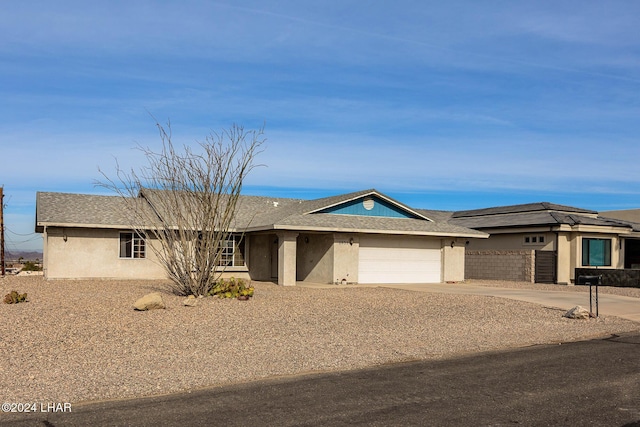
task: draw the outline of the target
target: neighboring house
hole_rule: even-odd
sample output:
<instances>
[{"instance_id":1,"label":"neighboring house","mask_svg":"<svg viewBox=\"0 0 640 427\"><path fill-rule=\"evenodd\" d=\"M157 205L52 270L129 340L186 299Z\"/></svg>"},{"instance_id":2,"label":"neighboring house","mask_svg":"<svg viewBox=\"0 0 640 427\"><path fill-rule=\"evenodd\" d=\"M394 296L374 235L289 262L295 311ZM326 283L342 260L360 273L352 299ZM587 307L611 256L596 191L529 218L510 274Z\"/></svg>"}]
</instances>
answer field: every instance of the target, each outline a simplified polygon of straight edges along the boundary
<instances>
[{"instance_id":1,"label":"neighboring house","mask_svg":"<svg viewBox=\"0 0 640 427\"><path fill-rule=\"evenodd\" d=\"M602 211L598 213L604 217L616 219L624 221L636 223L640 223L640 209L630 209L626 210L622 210Z\"/></svg>"},{"instance_id":2,"label":"neighboring house","mask_svg":"<svg viewBox=\"0 0 640 427\"><path fill-rule=\"evenodd\" d=\"M640 269L640 239L626 238L624 245L624 269ZM636 228L640 227L640 209L630 209L626 210L602 211L599 214L604 217L619 220L625 222L632 223Z\"/></svg>"},{"instance_id":3,"label":"neighboring house","mask_svg":"<svg viewBox=\"0 0 640 427\"><path fill-rule=\"evenodd\" d=\"M230 241L222 247L225 274L257 280L276 281L282 285L295 285L296 281L324 283L432 283L464 280L465 244L478 238L488 238L486 233L448 222L442 212L413 209L373 189L320 199L310 200L249 196L241 196ZM36 231L43 233L45 277L49 279L80 278L160 279L167 277L148 246L158 244L151 238L143 239L132 232L123 200L118 196L108 196L39 192L37 196ZM158 191L143 189L139 199L143 209L153 209L153 198L163 196Z\"/></svg>"},{"instance_id":4,"label":"neighboring house","mask_svg":"<svg viewBox=\"0 0 640 427\"><path fill-rule=\"evenodd\" d=\"M466 248L470 251L485 251L485 256L490 256L492 251L528 251L534 254L533 259L537 282L548 282L566 284L575 282L575 268L594 267L605 269L640 268L640 224L604 216L595 211L543 202L455 212L451 214L450 223L482 231L491 235L487 240L470 240Z\"/></svg>"}]
</instances>

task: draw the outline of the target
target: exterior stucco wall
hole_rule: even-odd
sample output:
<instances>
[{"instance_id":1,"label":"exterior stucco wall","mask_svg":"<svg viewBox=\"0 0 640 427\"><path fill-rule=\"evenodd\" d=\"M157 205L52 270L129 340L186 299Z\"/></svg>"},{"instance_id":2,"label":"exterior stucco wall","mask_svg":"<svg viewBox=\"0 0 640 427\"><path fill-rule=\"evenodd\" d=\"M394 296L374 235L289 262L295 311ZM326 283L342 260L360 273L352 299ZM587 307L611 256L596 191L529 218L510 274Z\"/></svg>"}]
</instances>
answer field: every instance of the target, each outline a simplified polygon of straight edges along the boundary
<instances>
[{"instance_id":1,"label":"exterior stucco wall","mask_svg":"<svg viewBox=\"0 0 640 427\"><path fill-rule=\"evenodd\" d=\"M334 249L333 272L332 283L358 283L359 253L359 237L356 235L337 233L334 236Z\"/></svg>"},{"instance_id":2,"label":"exterior stucco wall","mask_svg":"<svg viewBox=\"0 0 640 427\"><path fill-rule=\"evenodd\" d=\"M557 251L557 284L572 284L575 280L575 268L582 268L582 238L591 238L611 239L611 266L598 267L604 269L624 268L624 258L619 235L584 231L568 231L548 232L527 230L519 233L498 233L490 231L490 237L486 239L471 239L467 247L468 251L522 251L541 250ZM477 278L498 279L502 274L495 273L493 277L477 277L478 275L487 276L490 268L484 267L482 274L476 269L467 271L466 278ZM546 237L544 244L524 244L524 236L542 236ZM469 253L467 253L466 265L469 270ZM528 270L522 274L528 278ZM515 279L503 279L507 280L517 280Z\"/></svg>"},{"instance_id":3,"label":"exterior stucco wall","mask_svg":"<svg viewBox=\"0 0 640 427\"><path fill-rule=\"evenodd\" d=\"M296 282L296 271L297 238L299 233L288 231L280 231L277 233L278 239L278 275L277 277L278 285L285 286L295 286Z\"/></svg>"},{"instance_id":4,"label":"exterior stucco wall","mask_svg":"<svg viewBox=\"0 0 640 427\"><path fill-rule=\"evenodd\" d=\"M358 277L358 252L359 248L357 235L338 233L323 234L313 233L299 235L297 241L297 281L303 281L321 283L357 283Z\"/></svg>"},{"instance_id":5,"label":"exterior stucco wall","mask_svg":"<svg viewBox=\"0 0 640 427\"><path fill-rule=\"evenodd\" d=\"M358 283L359 255L359 235L346 233L302 233L280 232L276 234L252 234L246 236L246 254L247 268L235 268L227 270L222 276L268 281L277 277L280 284L294 285L296 280L323 283ZM119 257L120 232L128 230L48 227L44 233L44 276L49 279L86 279L90 278L113 279L167 279L163 266L158 263L150 246L158 243L148 238L146 242L146 259L127 259ZM460 281L464 279L464 239L438 239L442 252L442 281ZM455 242L454 247L450 247L451 240Z\"/></svg>"},{"instance_id":6,"label":"exterior stucco wall","mask_svg":"<svg viewBox=\"0 0 640 427\"><path fill-rule=\"evenodd\" d=\"M567 284L571 283L573 276L573 268L576 256L575 251L575 236L570 232L559 232L557 240L557 284Z\"/></svg>"},{"instance_id":7,"label":"exterior stucco wall","mask_svg":"<svg viewBox=\"0 0 640 427\"><path fill-rule=\"evenodd\" d=\"M490 233L489 239L469 239L468 250L555 250L555 233L547 231L527 231L515 233L499 233L492 230L486 232ZM543 236L545 241L543 244L525 244L525 236Z\"/></svg>"},{"instance_id":8,"label":"exterior stucco wall","mask_svg":"<svg viewBox=\"0 0 640 427\"><path fill-rule=\"evenodd\" d=\"M465 277L465 240L459 239L442 239L442 282L457 282L464 281Z\"/></svg>"},{"instance_id":9,"label":"exterior stucco wall","mask_svg":"<svg viewBox=\"0 0 640 427\"><path fill-rule=\"evenodd\" d=\"M297 272L296 277L298 281L304 281L320 283L332 283L334 258L333 255L333 246L334 240L332 234L299 234L297 241Z\"/></svg>"},{"instance_id":10,"label":"exterior stucco wall","mask_svg":"<svg viewBox=\"0 0 640 427\"><path fill-rule=\"evenodd\" d=\"M166 273L163 268L158 264L155 256L150 248L146 248L146 259L125 259L119 257L119 248L120 230L104 229L60 228L48 227L44 233L46 251L45 256L44 274L46 279L79 279L94 278L117 279L167 279ZM153 240L147 238L147 245L154 244Z\"/></svg>"},{"instance_id":11,"label":"exterior stucco wall","mask_svg":"<svg viewBox=\"0 0 640 427\"><path fill-rule=\"evenodd\" d=\"M339 233L325 234L303 233L297 237L297 280L321 283L358 283L360 238L358 234ZM464 280L465 270L465 245L466 239L454 239L440 239L436 241L442 252L442 280L452 282ZM415 237L406 237L410 239L418 239ZM451 242L454 242L454 248L451 247Z\"/></svg>"}]
</instances>

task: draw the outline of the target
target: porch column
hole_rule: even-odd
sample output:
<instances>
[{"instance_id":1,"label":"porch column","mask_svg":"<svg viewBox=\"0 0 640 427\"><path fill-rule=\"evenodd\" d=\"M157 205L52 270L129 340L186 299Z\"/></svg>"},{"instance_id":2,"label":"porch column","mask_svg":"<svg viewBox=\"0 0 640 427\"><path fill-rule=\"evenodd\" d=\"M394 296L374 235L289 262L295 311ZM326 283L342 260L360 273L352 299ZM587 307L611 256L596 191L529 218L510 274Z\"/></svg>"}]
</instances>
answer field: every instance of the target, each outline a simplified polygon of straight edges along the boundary
<instances>
[{"instance_id":1,"label":"porch column","mask_svg":"<svg viewBox=\"0 0 640 427\"><path fill-rule=\"evenodd\" d=\"M556 283L561 284L570 285L574 268L577 262L572 255L572 245L570 233L566 232L557 232L557 239L556 249L557 253L557 268Z\"/></svg>"},{"instance_id":2,"label":"porch column","mask_svg":"<svg viewBox=\"0 0 640 427\"><path fill-rule=\"evenodd\" d=\"M296 244L296 240L299 233L295 232L278 232L278 285L287 286L295 286L296 282L296 253L297 249Z\"/></svg>"}]
</instances>

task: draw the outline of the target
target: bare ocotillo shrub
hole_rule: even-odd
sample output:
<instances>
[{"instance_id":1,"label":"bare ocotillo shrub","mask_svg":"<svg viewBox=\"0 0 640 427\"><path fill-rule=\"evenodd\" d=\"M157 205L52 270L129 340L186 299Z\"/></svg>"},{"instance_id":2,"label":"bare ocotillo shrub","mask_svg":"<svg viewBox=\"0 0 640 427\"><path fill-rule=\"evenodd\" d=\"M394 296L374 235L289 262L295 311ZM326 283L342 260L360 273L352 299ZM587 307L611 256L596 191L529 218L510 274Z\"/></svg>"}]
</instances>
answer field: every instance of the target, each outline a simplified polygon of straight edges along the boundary
<instances>
[{"instance_id":1,"label":"bare ocotillo shrub","mask_svg":"<svg viewBox=\"0 0 640 427\"><path fill-rule=\"evenodd\" d=\"M225 265L219 265L223 248L232 229L237 204L245 177L255 167L254 160L264 143L263 129L246 131L242 126L234 125L220 133L213 132L202 142L198 142L194 149L185 145L180 151L173 145L170 124L166 128L156 122L162 142L162 149L158 153L148 148L139 147L146 157L148 164L139 170L123 171L117 163L117 179L113 180L103 173L107 181L97 183L114 191L122 197L129 211L132 229L153 244L147 244L165 269L171 281L171 291L179 295L207 295L224 270Z\"/></svg>"}]
</instances>

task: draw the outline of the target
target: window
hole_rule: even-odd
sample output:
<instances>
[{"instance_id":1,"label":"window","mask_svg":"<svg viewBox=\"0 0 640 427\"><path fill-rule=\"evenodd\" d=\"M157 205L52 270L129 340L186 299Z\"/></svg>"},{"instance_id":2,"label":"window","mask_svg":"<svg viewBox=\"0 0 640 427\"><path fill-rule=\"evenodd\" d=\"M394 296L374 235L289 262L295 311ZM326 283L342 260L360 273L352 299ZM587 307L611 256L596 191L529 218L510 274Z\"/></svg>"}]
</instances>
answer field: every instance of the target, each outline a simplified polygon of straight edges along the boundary
<instances>
[{"instance_id":1,"label":"window","mask_svg":"<svg viewBox=\"0 0 640 427\"><path fill-rule=\"evenodd\" d=\"M233 267L240 267L245 265L244 257L245 249L244 239L240 236L236 235L229 235L228 238L220 243L220 258L218 262L218 266Z\"/></svg>"},{"instance_id":2,"label":"window","mask_svg":"<svg viewBox=\"0 0 640 427\"><path fill-rule=\"evenodd\" d=\"M532 245L543 244L545 241L545 236L543 235L530 235L528 236L524 236L524 244L527 245Z\"/></svg>"},{"instance_id":3,"label":"window","mask_svg":"<svg viewBox=\"0 0 640 427\"><path fill-rule=\"evenodd\" d=\"M605 239L583 238L582 241L582 266L611 266L611 239Z\"/></svg>"},{"instance_id":4,"label":"window","mask_svg":"<svg viewBox=\"0 0 640 427\"><path fill-rule=\"evenodd\" d=\"M130 232L124 232L120 234L120 250L119 254L120 258L136 258L138 259L145 258L145 242L144 237L136 233Z\"/></svg>"}]
</instances>

